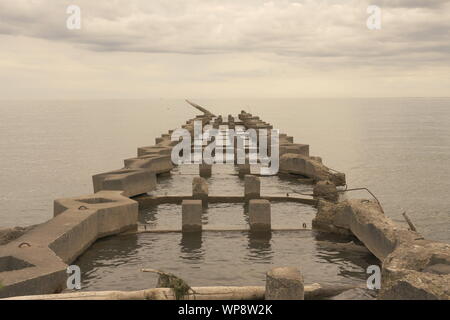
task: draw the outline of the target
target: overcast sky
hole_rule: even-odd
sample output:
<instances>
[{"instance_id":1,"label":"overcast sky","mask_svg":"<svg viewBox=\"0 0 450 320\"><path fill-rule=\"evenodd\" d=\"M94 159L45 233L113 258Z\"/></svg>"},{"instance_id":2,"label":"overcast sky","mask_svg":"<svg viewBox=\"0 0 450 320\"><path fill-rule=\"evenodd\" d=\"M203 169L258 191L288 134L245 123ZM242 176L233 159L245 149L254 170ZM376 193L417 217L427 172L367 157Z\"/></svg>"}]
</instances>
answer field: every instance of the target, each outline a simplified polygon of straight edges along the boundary
<instances>
[{"instance_id":1,"label":"overcast sky","mask_svg":"<svg viewBox=\"0 0 450 320\"><path fill-rule=\"evenodd\" d=\"M0 99L33 98L53 99L72 98L86 99L97 98L176 98L191 97L204 98L339 97L450 96L450 1L426 0L207 0L0 0ZM380 6L382 15L381 30L369 30L365 24L368 18L367 7L372 4ZM67 6L77 4L81 10L81 30L69 30L66 26Z\"/></svg>"}]
</instances>

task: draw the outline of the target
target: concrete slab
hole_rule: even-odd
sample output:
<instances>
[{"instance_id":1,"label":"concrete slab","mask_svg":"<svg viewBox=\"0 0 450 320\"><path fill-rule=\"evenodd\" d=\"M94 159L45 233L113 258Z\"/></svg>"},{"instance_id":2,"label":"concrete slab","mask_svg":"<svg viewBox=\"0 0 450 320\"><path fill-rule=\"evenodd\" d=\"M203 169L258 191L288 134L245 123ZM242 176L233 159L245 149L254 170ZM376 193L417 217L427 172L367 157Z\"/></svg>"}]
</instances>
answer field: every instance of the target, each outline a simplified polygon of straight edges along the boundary
<instances>
[{"instance_id":1,"label":"concrete slab","mask_svg":"<svg viewBox=\"0 0 450 320\"><path fill-rule=\"evenodd\" d=\"M74 198L55 200L54 211L55 217L47 222L37 226L19 238L10 242L6 245L0 247L0 278L4 287L0 290L0 297L8 297L18 295L42 294L58 292L65 288L67 277L66 268L98 238L118 233L136 227L138 212L138 203L121 195L121 191L103 191L96 194Z\"/></svg>"},{"instance_id":2,"label":"concrete slab","mask_svg":"<svg viewBox=\"0 0 450 320\"><path fill-rule=\"evenodd\" d=\"M104 190L120 190L124 196L131 197L142 194L148 193L156 188L156 177L154 173L146 169L136 168L138 169L121 169L99 174L93 176L94 193Z\"/></svg>"},{"instance_id":3,"label":"concrete slab","mask_svg":"<svg viewBox=\"0 0 450 320\"><path fill-rule=\"evenodd\" d=\"M174 167L170 155L148 155L135 158L125 159L124 164L126 168L135 169L146 169L156 174L169 173Z\"/></svg>"}]
</instances>

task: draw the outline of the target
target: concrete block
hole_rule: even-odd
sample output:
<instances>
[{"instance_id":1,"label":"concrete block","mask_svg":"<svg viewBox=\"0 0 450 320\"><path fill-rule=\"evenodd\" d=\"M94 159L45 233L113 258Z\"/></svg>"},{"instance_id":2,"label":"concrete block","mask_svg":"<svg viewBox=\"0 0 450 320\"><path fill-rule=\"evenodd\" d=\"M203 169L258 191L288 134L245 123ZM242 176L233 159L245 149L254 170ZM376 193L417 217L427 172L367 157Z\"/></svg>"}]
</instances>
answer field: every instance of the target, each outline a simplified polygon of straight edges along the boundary
<instances>
[{"instance_id":1,"label":"concrete block","mask_svg":"<svg viewBox=\"0 0 450 320\"><path fill-rule=\"evenodd\" d=\"M200 176L206 178L211 177L212 173L212 165L204 164L200 164L199 167L199 172Z\"/></svg>"},{"instance_id":2,"label":"concrete block","mask_svg":"<svg viewBox=\"0 0 450 320\"><path fill-rule=\"evenodd\" d=\"M303 144L294 144L288 143L290 144L280 144L279 149L279 155L281 156L288 153L294 154L298 154L306 156L309 156L309 145Z\"/></svg>"},{"instance_id":3,"label":"concrete block","mask_svg":"<svg viewBox=\"0 0 450 320\"><path fill-rule=\"evenodd\" d=\"M293 267L280 267L271 269L266 275L266 283L265 300L304 300L304 280L302 275L298 269Z\"/></svg>"},{"instance_id":4,"label":"concrete block","mask_svg":"<svg viewBox=\"0 0 450 320\"><path fill-rule=\"evenodd\" d=\"M239 177L241 177L242 178L251 173L251 168L250 164L238 164L238 171Z\"/></svg>"},{"instance_id":5,"label":"concrete block","mask_svg":"<svg viewBox=\"0 0 450 320\"><path fill-rule=\"evenodd\" d=\"M200 232L202 229L202 200L182 200L182 232Z\"/></svg>"},{"instance_id":6,"label":"concrete block","mask_svg":"<svg viewBox=\"0 0 450 320\"><path fill-rule=\"evenodd\" d=\"M256 199L260 198L260 190L261 186L259 177L250 175L245 175L244 186L244 194L245 198L247 201L251 199Z\"/></svg>"},{"instance_id":7,"label":"concrete block","mask_svg":"<svg viewBox=\"0 0 450 320\"><path fill-rule=\"evenodd\" d=\"M148 155L136 158L125 159L124 164L126 168L135 169L145 169L156 174L168 173L172 170L174 166L171 159L171 155L160 155L154 154L156 155Z\"/></svg>"},{"instance_id":8,"label":"concrete block","mask_svg":"<svg viewBox=\"0 0 450 320\"><path fill-rule=\"evenodd\" d=\"M95 175L93 177L94 193L104 190L118 190L123 191L123 196L131 197L142 194L148 193L156 188L156 178L155 173L145 169L122 169L113 171Z\"/></svg>"},{"instance_id":9,"label":"concrete block","mask_svg":"<svg viewBox=\"0 0 450 320\"><path fill-rule=\"evenodd\" d=\"M142 147L138 148L137 152L137 156L140 157L148 155L171 155L172 149L171 147L151 146L145 146L147 147Z\"/></svg>"},{"instance_id":10,"label":"concrete block","mask_svg":"<svg viewBox=\"0 0 450 320\"><path fill-rule=\"evenodd\" d=\"M292 154L288 153L281 156L280 159L280 172L285 173L289 173L301 175L314 179L315 181L328 180L332 182L337 186L341 186L345 185L345 174L333 172L328 168L321 163L309 157L303 155L297 154Z\"/></svg>"},{"instance_id":11,"label":"concrete block","mask_svg":"<svg viewBox=\"0 0 450 320\"><path fill-rule=\"evenodd\" d=\"M426 240L418 238L406 241L403 237L398 237L399 244L396 248L383 262L381 290L379 295L379 299L390 300L450 300L450 244L439 242Z\"/></svg>"},{"instance_id":12,"label":"concrete block","mask_svg":"<svg viewBox=\"0 0 450 320\"><path fill-rule=\"evenodd\" d=\"M93 243L100 237L116 234L136 227L138 212L138 203L121 195L121 191L102 191L96 194L74 198L55 200L54 212L55 217L45 223L36 226L19 238L1 247L0 254L0 278L4 287L0 290L0 297L54 293L65 289L67 277L66 268Z\"/></svg>"},{"instance_id":13,"label":"concrete block","mask_svg":"<svg viewBox=\"0 0 450 320\"><path fill-rule=\"evenodd\" d=\"M256 199L249 201L249 218L250 230L258 232L259 231L271 231L271 208L269 200Z\"/></svg>"},{"instance_id":14,"label":"concrete block","mask_svg":"<svg viewBox=\"0 0 450 320\"><path fill-rule=\"evenodd\" d=\"M192 187L192 193L193 199L202 200L203 205L206 209L208 206L208 185L205 179L201 177L195 177L193 178Z\"/></svg>"}]
</instances>

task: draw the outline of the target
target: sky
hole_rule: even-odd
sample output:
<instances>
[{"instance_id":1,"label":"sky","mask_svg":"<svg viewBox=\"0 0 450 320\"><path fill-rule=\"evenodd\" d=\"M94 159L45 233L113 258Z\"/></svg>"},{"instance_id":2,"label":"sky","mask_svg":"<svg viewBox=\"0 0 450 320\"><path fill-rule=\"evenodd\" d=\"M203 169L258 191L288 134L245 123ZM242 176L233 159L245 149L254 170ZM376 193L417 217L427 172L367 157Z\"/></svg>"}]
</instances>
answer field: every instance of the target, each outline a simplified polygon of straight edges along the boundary
<instances>
[{"instance_id":1,"label":"sky","mask_svg":"<svg viewBox=\"0 0 450 320\"><path fill-rule=\"evenodd\" d=\"M0 0L0 99L77 99L216 98L391 97L450 97L450 1L428 0L175 0ZM378 6L381 14L380 29L367 28L367 20L374 17L367 10L370 4ZM80 29L68 29L67 20L74 18L73 11L67 11L72 4L80 7Z\"/></svg>"}]
</instances>

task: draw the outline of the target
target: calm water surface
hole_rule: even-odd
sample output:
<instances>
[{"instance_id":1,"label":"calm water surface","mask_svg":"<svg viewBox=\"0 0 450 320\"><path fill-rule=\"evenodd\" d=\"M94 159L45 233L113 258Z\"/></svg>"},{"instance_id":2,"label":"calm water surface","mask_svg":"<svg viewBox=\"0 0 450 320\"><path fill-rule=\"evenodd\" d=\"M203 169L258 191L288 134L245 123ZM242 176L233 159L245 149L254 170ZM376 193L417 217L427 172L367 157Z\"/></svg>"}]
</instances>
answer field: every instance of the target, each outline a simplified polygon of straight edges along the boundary
<instances>
[{"instance_id":1,"label":"calm water surface","mask_svg":"<svg viewBox=\"0 0 450 320\"><path fill-rule=\"evenodd\" d=\"M401 213L406 211L422 234L431 239L450 242L450 107L450 99L403 98L399 99L358 99L320 100L316 99L244 100L197 100L216 113L238 113L242 109L252 112L295 138L295 142L310 144L311 155L320 155L327 166L346 173L349 187L367 187L378 196L387 214L394 220L402 221ZM91 175L123 167L123 159L135 156L137 147L154 144L154 138L180 125L197 113L181 100L160 100L144 101L125 101L56 101L22 102L0 101L0 142L0 227L36 224L52 218L53 199L92 193ZM192 285L221 284L262 284L265 272L273 265L297 265L302 269L308 282L318 281L341 282L364 279L364 269L370 258L341 253L321 247L312 232L274 232L269 239L253 239L246 233L222 233L207 232L199 239L185 239L179 234L129 236L108 238L98 242L78 260L84 273L84 287L89 289L146 288L154 285L155 276L138 272L141 267L163 268L186 277ZM205 214L203 223L217 227L227 226L240 227L246 225L246 217L241 204L218 204L211 206ZM315 211L307 206L273 203L274 225L280 227L310 223ZM170 205L161 205L141 212L139 219L151 228L165 228L179 223L180 207ZM230 167L216 167L210 182L210 194L238 194L243 192L243 184ZM171 178L161 179L157 194L186 194L190 192L192 168L179 168ZM262 180L262 193L310 192L310 187L298 185L292 181L271 177ZM369 197L363 193L354 193L351 197Z\"/></svg>"}]
</instances>

